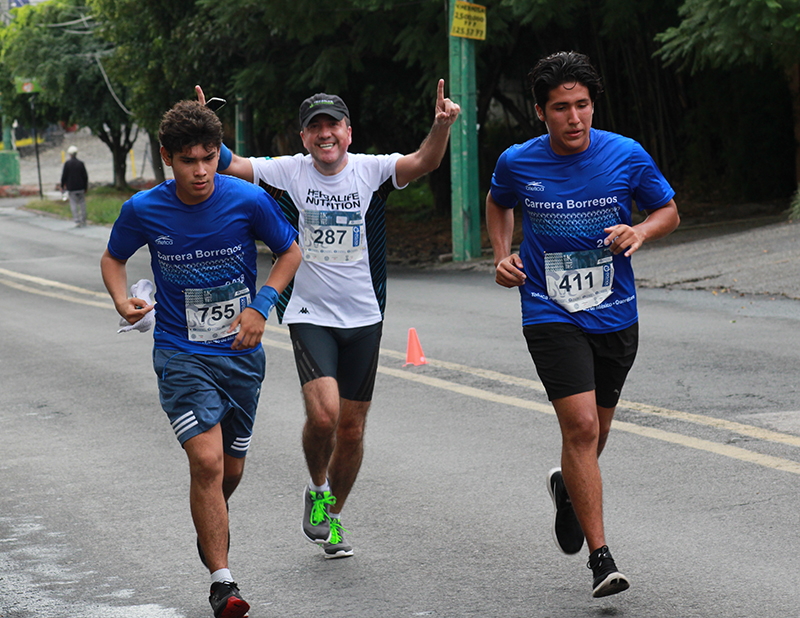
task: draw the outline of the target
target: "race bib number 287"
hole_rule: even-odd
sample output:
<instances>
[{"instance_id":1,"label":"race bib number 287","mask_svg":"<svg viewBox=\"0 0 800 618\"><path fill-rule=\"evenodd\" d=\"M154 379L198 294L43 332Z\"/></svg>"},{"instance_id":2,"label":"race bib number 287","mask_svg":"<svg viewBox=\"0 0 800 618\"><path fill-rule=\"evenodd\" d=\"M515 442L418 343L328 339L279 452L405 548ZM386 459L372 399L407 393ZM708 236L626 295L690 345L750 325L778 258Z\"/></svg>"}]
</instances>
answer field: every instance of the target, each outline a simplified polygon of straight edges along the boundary
<instances>
[{"instance_id":1,"label":"race bib number 287","mask_svg":"<svg viewBox=\"0 0 800 618\"><path fill-rule=\"evenodd\" d=\"M318 211L306 210L304 218L304 233L301 239L304 259L309 262L321 262L336 263L357 261L363 258L363 219L360 211L349 212L331 211Z\"/></svg>"}]
</instances>

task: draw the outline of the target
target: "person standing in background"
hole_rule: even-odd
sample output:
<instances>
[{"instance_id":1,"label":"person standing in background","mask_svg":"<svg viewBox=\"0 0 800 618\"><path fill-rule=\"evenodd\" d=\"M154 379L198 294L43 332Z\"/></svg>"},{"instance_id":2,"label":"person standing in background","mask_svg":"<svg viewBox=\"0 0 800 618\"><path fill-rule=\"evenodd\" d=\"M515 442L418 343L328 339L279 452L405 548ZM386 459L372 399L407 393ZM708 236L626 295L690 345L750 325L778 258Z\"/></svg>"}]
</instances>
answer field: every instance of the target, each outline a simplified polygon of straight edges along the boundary
<instances>
[{"instance_id":1,"label":"person standing in background","mask_svg":"<svg viewBox=\"0 0 800 618\"><path fill-rule=\"evenodd\" d=\"M60 185L62 192L67 192L73 219L77 227L85 227L87 222L86 205L86 192L88 188L88 174L85 165L81 160L77 158L78 148L73 145L68 148L67 152L69 156L68 160L64 163Z\"/></svg>"}]
</instances>

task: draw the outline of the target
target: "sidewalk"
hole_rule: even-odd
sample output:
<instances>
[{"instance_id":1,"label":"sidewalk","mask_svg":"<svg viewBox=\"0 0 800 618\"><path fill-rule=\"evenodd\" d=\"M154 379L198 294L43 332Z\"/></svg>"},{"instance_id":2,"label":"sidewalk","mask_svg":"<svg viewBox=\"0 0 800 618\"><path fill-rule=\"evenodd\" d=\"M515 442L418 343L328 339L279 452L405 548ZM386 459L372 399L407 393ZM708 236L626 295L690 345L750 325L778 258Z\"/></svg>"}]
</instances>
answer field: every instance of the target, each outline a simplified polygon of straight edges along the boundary
<instances>
[{"instance_id":1,"label":"sidewalk","mask_svg":"<svg viewBox=\"0 0 800 618\"><path fill-rule=\"evenodd\" d=\"M61 194L56 187L60 184L63 162L68 156L65 151L74 144L78 149L77 157L85 164L89 176L90 190L93 185L112 184L114 179L113 161L110 149L87 129L83 128L73 133L65 134L63 142L56 147L39 147L39 163L41 170L42 191L47 199L59 199ZM148 135L141 129L132 148L133 154L133 162L129 153L127 160L126 179L131 183L135 177L155 178L150 157ZM20 159L21 185L34 192L38 197L39 183L39 175L35 153L30 153ZM166 177L171 178L170 168L165 168Z\"/></svg>"},{"instance_id":2,"label":"sidewalk","mask_svg":"<svg viewBox=\"0 0 800 618\"><path fill-rule=\"evenodd\" d=\"M644 247L633 256L633 264L638 284L643 287L684 289L721 290L734 293L782 296L800 301L800 222L784 222L727 233L722 225L711 235L692 239L691 230L676 233L669 243L657 241ZM688 239L685 243L680 240L682 235Z\"/></svg>"}]
</instances>

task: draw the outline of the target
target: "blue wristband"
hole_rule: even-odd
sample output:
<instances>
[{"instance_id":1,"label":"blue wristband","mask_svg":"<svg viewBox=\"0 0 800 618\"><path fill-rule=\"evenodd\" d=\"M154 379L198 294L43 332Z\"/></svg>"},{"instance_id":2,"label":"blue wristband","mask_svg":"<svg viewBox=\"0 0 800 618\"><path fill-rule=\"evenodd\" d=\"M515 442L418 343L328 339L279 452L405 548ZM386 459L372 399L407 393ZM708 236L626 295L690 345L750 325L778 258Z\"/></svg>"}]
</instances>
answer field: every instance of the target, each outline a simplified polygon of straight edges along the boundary
<instances>
[{"instance_id":1,"label":"blue wristband","mask_svg":"<svg viewBox=\"0 0 800 618\"><path fill-rule=\"evenodd\" d=\"M217 171L223 171L229 167L232 161L232 153L228 147L223 143L222 143L220 147L218 166Z\"/></svg>"},{"instance_id":2,"label":"blue wristband","mask_svg":"<svg viewBox=\"0 0 800 618\"><path fill-rule=\"evenodd\" d=\"M257 311L266 319L268 318L270 311L275 305L278 302L279 296L278 292L270 286L264 285L259 291L249 306L251 308Z\"/></svg>"}]
</instances>

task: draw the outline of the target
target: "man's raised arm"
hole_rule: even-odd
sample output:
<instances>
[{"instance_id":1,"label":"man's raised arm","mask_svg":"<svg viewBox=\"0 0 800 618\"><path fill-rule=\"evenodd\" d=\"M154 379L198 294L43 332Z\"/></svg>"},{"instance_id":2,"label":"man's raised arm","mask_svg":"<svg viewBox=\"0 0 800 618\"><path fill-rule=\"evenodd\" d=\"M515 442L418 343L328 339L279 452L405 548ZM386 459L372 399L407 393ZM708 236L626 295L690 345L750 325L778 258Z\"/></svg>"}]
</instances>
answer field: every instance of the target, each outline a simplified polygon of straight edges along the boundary
<instances>
[{"instance_id":1,"label":"man's raised arm","mask_svg":"<svg viewBox=\"0 0 800 618\"><path fill-rule=\"evenodd\" d=\"M450 128L457 118L460 112L460 106L444 96L444 80L440 79L438 83L434 123L429 134L422 143L417 151L411 154L403 156L396 164L396 178L398 186L403 186L416 179L438 168L445 154L450 133Z\"/></svg>"}]
</instances>

